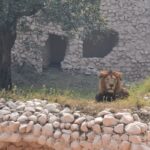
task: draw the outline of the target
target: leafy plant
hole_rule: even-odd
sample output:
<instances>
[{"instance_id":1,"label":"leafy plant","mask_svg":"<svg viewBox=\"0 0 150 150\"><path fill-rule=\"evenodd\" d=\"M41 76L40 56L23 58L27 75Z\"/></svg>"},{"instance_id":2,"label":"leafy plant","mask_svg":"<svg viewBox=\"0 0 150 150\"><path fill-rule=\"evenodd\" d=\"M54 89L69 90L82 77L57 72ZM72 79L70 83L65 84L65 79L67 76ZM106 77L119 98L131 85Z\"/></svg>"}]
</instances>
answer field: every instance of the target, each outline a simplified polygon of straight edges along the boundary
<instances>
[{"instance_id":1,"label":"leafy plant","mask_svg":"<svg viewBox=\"0 0 150 150\"><path fill-rule=\"evenodd\" d=\"M43 15L47 15L46 16L45 18L49 21L55 22L59 24L63 27L63 29L71 33L71 31L80 33L80 36L84 37L88 35L91 31L96 30L103 31L106 29L104 19L101 17L100 12L100 0L51 0L49 6L44 8L43 11Z\"/></svg>"}]
</instances>

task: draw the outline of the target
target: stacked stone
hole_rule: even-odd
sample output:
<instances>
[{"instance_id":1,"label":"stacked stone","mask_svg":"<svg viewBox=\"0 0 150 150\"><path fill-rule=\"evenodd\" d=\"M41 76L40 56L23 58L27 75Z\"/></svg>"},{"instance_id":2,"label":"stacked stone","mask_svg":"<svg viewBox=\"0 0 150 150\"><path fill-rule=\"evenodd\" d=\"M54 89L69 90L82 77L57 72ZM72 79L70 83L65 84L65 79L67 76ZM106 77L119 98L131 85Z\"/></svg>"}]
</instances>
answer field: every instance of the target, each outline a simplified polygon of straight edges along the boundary
<instances>
[{"instance_id":1,"label":"stacked stone","mask_svg":"<svg viewBox=\"0 0 150 150\"><path fill-rule=\"evenodd\" d=\"M149 49L150 45L146 42L149 38L149 31L150 33L149 27L149 23L150 17L147 17L150 12L149 10L150 4L149 0L139 0L138 2L135 0L130 0L126 1L122 0L102 0L101 3L100 9L101 9L102 16L104 16L109 28L112 28L119 32L119 42L117 46L113 49L113 53L111 55L107 60L110 59L109 64L114 63L116 63L119 70L121 70L126 73L128 79L133 80L137 80L144 77L149 74L149 70L146 69L149 65L150 67L149 56L145 53L149 54ZM115 60L112 58L116 57L116 59Z\"/></svg>"},{"instance_id":2,"label":"stacked stone","mask_svg":"<svg viewBox=\"0 0 150 150\"><path fill-rule=\"evenodd\" d=\"M24 102L18 101L15 102L11 101L6 101L3 99L1 99L0 104L0 149L4 150L7 146L11 149L14 147L15 150L25 149L48 150L46 149L59 150L112 150L150 150L150 124L148 124L141 122L137 114L132 114L128 111L113 113L111 111L105 110L100 112L95 116L86 115L78 111L72 111L70 108L61 106L60 104L54 103L49 103L44 100L40 100L36 99Z\"/></svg>"},{"instance_id":3,"label":"stacked stone","mask_svg":"<svg viewBox=\"0 0 150 150\"><path fill-rule=\"evenodd\" d=\"M118 46L114 47L113 51L103 58L96 57L90 58L83 58L83 43L82 39L80 39L78 34L74 34L74 36L68 36L68 43L66 52L65 57L61 64L63 69L66 70L79 72L87 74L96 74L101 69L111 69L118 70L122 71L125 75L126 79L134 81L144 78L150 74L150 50L149 52L150 44L150 27L150 4L149 0L131 0L101 0L100 12L106 21L109 28L116 30L119 34L119 41ZM43 52L45 48L45 44L48 39L49 34L62 35L66 35L65 31L62 31L61 27L48 21L46 17L43 21L43 14L40 12L35 15L31 17L26 17L22 18L18 23L17 30L17 38L14 46L12 52L12 62L18 64L22 67L25 63L32 65L38 72L42 72L44 60L43 56Z\"/></svg>"},{"instance_id":4,"label":"stacked stone","mask_svg":"<svg viewBox=\"0 0 150 150\"><path fill-rule=\"evenodd\" d=\"M72 44L68 50L69 51L66 55L65 59L62 63L62 69L68 69L72 71L80 72L86 74L96 74L101 69L106 69L119 70L124 73L126 79L132 81L136 81L144 78L150 74L150 69L149 71L150 65L150 52L149 50L150 46L149 42L150 36L149 37L150 29L149 31L150 22L149 24L150 18L149 16L150 12L150 4L149 0L139 0L138 2L135 0L101 0L100 11L101 14L107 23L107 27L116 30L119 34L119 42L117 46L113 48L113 51L103 58L96 57L90 58L83 58L83 45L78 47L77 43L75 48Z\"/></svg>"},{"instance_id":5,"label":"stacked stone","mask_svg":"<svg viewBox=\"0 0 150 150\"><path fill-rule=\"evenodd\" d=\"M17 65L21 67L23 67L25 63L26 64L33 67L37 72L41 73L43 70L43 54L46 43L49 37L49 34L53 34L61 36L66 36L66 34L59 25L57 25L51 22L43 21L44 22L39 21L40 16L42 13L40 12L35 15L30 17L22 17L19 21L18 19L17 30L17 37L14 45L12 49L12 62L15 66Z\"/></svg>"}]
</instances>

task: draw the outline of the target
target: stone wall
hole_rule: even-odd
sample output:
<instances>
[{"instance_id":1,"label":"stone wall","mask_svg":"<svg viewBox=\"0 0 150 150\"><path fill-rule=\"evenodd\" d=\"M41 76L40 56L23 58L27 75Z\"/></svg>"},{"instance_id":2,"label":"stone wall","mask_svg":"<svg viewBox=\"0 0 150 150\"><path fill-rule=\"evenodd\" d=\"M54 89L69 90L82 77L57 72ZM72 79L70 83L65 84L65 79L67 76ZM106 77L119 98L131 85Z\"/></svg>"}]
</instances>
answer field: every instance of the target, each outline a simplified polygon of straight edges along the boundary
<instances>
[{"instance_id":1,"label":"stone wall","mask_svg":"<svg viewBox=\"0 0 150 150\"><path fill-rule=\"evenodd\" d=\"M50 21L50 23L39 21L40 16L40 12L33 16L29 17L25 17L21 18L18 22L17 29L17 38L14 46L12 50L12 61L14 65L19 65L19 67L23 67L25 64L29 64L35 68L38 73L39 71L39 73L43 71L44 60L43 56L45 52L46 48L46 43L49 37L49 34L54 34L60 36L66 36L66 33L63 31L62 30L60 26L52 23Z\"/></svg>"},{"instance_id":2,"label":"stone wall","mask_svg":"<svg viewBox=\"0 0 150 150\"><path fill-rule=\"evenodd\" d=\"M115 47L114 47L113 51L103 58L82 58L82 48L78 52L78 56L72 54L72 57L65 56L67 57L62 64L63 68L67 68L69 65L74 69L78 69L82 72L86 72L88 73L95 72L100 69L113 69L122 71L125 75L125 78L132 81L138 80L150 75L150 43L149 45L150 37L150 8L150 2L147 0L139 0L138 2L135 0L101 0L101 6L100 6L102 17L103 15L109 27L119 32L119 44ZM73 55L77 60L77 58L81 61L76 61L72 62ZM82 47L81 43L80 47Z\"/></svg>"},{"instance_id":3,"label":"stone wall","mask_svg":"<svg viewBox=\"0 0 150 150\"><path fill-rule=\"evenodd\" d=\"M149 0L138 0L138 2L135 0L101 0L101 14L105 19L107 23L109 28L113 28L115 30L119 33L119 42L117 46L106 56L102 58L92 57L94 58L83 58L83 42L76 33L73 37L69 37L66 33L61 30L60 26L42 21L41 23L37 18L40 16L38 14L34 16L21 19L18 25L18 36L14 47L12 53L13 62L17 62L21 67L25 63L30 64L35 67L38 72L42 72L43 62L43 57L42 52L44 51L46 42L50 33L53 33L57 35L66 35L68 38L68 44L65 56L64 61L61 62L61 66L64 70L73 71L79 72L87 74L95 74L101 69L111 69L118 70L123 72L126 80L134 81L145 78L145 77L150 75L150 26L150 4ZM27 25L27 31L20 31L21 24Z\"/></svg>"},{"instance_id":4,"label":"stone wall","mask_svg":"<svg viewBox=\"0 0 150 150\"><path fill-rule=\"evenodd\" d=\"M45 100L41 100L35 99L25 102L8 100L1 98L0 103L1 110L0 111L0 150L54 150L150 150L150 123L143 123L139 117L137 113L130 110L124 110L117 112L111 111L111 109L101 111L94 116L87 114L82 113L80 110L73 110L69 108L56 103L49 103ZM139 110L145 114L149 114L149 111L145 109L146 110Z\"/></svg>"}]
</instances>

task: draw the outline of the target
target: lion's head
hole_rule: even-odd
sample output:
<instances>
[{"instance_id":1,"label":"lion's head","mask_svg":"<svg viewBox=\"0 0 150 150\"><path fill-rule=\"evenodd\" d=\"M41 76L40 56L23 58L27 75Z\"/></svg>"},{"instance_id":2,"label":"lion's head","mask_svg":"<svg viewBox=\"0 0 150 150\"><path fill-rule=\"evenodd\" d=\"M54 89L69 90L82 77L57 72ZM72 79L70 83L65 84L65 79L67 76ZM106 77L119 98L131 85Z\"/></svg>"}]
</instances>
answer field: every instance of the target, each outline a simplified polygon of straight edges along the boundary
<instances>
[{"instance_id":1,"label":"lion's head","mask_svg":"<svg viewBox=\"0 0 150 150\"><path fill-rule=\"evenodd\" d=\"M117 93L120 89L120 82L122 77L122 73L121 72L113 71L101 71L99 75L100 79L99 88L100 86L100 93L109 93L113 94Z\"/></svg>"}]
</instances>

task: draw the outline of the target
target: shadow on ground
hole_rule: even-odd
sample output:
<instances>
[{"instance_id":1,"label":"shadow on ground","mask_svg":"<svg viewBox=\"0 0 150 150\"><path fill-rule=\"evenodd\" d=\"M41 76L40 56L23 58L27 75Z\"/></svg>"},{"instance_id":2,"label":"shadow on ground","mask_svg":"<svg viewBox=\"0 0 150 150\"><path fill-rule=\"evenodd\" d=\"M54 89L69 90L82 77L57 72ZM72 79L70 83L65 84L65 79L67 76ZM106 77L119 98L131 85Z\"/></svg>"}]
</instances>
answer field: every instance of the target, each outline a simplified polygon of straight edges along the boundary
<instances>
[{"instance_id":1,"label":"shadow on ground","mask_svg":"<svg viewBox=\"0 0 150 150\"><path fill-rule=\"evenodd\" d=\"M98 89L98 80L97 76L93 75L86 75L74 73L63 72L60 68L56 68L52 67L45 71L41 74L36 73L32 68L28 67L25 68L27 69L19 69L13 68L12 71L12 80L14 85L17 85L17 87L24 88L28 88L33 87L37 89L39 89L46 86L48 88L52 88L56 89L73 91L80 92L84 95L92 93L96 93ZM93 98L93 94L92 95Z\"/></svg>"}]
</instances>

